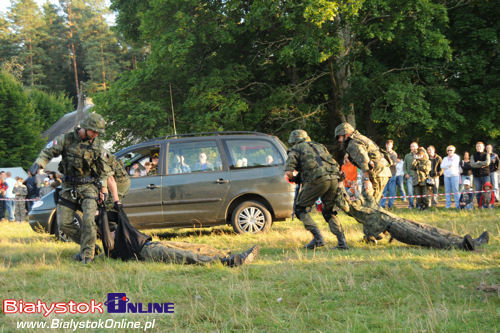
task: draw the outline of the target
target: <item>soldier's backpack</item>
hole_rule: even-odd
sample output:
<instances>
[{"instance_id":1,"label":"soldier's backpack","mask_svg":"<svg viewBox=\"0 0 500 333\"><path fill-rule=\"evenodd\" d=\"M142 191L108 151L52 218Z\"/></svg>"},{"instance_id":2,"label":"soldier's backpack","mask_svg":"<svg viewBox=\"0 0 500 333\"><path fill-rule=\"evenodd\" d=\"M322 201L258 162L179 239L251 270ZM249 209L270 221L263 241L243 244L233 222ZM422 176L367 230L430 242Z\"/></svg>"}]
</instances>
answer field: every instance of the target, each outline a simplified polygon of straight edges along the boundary
<instances>
[{"instance_id":1,"label":"soldier's backpack","mask_svg":"<svg viewBox=\"0 0 500 333\"><path fill-rule=\"evenodd\" d=\"M389 153L384 149L381 148L372 141L372 140L356 131L355 130L355 135L351 136L351 139L360 143L367 149L368 155L371 160L378 161L381 157L386 160L389 166L392 166L394 163L390 157Z\"/></svg>"}]
</instances>

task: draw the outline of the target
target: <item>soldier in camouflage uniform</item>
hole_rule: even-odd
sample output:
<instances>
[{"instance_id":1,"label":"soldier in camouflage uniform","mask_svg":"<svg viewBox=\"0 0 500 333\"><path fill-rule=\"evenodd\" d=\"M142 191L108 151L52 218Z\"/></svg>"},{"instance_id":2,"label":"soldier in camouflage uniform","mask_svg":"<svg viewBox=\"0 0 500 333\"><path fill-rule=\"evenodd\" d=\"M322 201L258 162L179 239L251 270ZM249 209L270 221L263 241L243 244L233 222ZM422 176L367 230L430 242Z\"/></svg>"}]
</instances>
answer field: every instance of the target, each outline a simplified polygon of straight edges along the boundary
<instances>
[{"instance_id":1,"label":"soldier in camouflage uniform","mask_svg":"<svg viewBox=\"0 0 500 333\"><path fill-rule=\"evenodd\" d=\"M339 142L344 144L345 149L350 161L363 172L363 193L366 203L375 206L379 203L383 193L384 188L392 174L390 170L390 164L386 159L377 145L367 137L362 135L348 123L343 123L335 128L335 136Z\"/></svg>"},{"instance_id":2,"label":"soldier in camouflage uniform","mask_svg":"<svg viewBox=\"0 0 500 333\"><path fill-rule=\"evenodd\" d=\"M109 177L107 182L110 194L105 202L110 228L113 231L116 227L116 223L118 219L117 214L116 204L121 204L121 201L128 192L130 188L130 179L128 174L122 161L117 159L113 154L106 152L106 155L109 168Z\"/></svg>"},{"instance_id":3,"label":"soldier in camouflage uniform","mask_svg":"<svg viewBox=\"0 0 500 333\"><path fill-rule=\"evenodd\" d=\"M304 130L295 130L290 133L289 142L292 146L289 150L285 170L285 175L291 180L295 180L294 171L299 172L298 179L301 183L301 189L296 199L296 203L294 213L304 224L305 228L311 232L315 238L304 247L309 249L313 249L324 245L324 240L314 221L310 215L308 210L320 196L323 204L322 214L325 220L329 225L331 232L338 238L338 245L335 249L348 249L342 227L336 215L337 212L333 210L335 198L337 191L339 175L339 168L338 164L323 145L311 142L309 137Z\"/></svg>"},{"instance_id":4,"label":"soldier in camouflage uniform","mask_svg":"<svg viewBox=\"0 0 500 333\"><path fill-rule=\"evenodd\" d=\"M59 229L80 245L80 256L82 263L87 264L93 260L96 240L96 227L94 218L97 208L97 199L103 199L107 194L107 181L109 169L107 163L101 141L96 138L104 132L106 122L99 114L89 113L82 121L80 127L76 127L72 132L61 135L55 139L52 145L42 150L35 162L30 169L31 174L37 174L38 169L44 167L54 157L62 155L62 159L59 165L59 170L64 176L57 206L57 220ZM83 211L82 225L79 227L73 223L74 212L79 209Z\"/></svg>"},{"instance_id":5,"label":"soldier in camouflage uniform","mask_svg":"<svg viewBox=\"0 0 500 333\"><path fill-rule=\"evenodd\" d=\"M468 234L462 237L442 229L428 225L401 218L387 211L379 206L371 206L363 204L363 198L353 201L350 200L343 187L339 187L339 192L336 198L336 204L350 216L356 219L358 222L363 224L363 230L365 234L372 238L381 233L387 231L394 239L407 244L442 249L447 249L454 248L471 251L477 247L488 243L489 239L489 235L487 231L483 232L477 239L474 239Z\"/></svg>"},{"instance_id":6,"label":"soldier in camouflage uniform","mask_svg":"<svg viewBox=\"0 0 500 333\"><path fill-rule=\"evenodd\" d=\"M16 181L17 181L13 189L13 195L14 193L16 199L15 204L15 220L18 222L22 222L26 220L26 208L25 201L20 201L26 198L27 194L27 187L24 185L21 177L16 177Z\"/></svg>"},{"instance_id":7,"label":"soldier in camouflage uniform","mask_svg":"<svg viewBox=\"0 0 500 333\"><path fill-rule=\"evenodd\" d=\"M185 242L175 242L171 241L165 242L152 242L150 241L144 244L140 253L140 260L171 263L178 264L200 264L202 265L219 262L226 266L234 267L250 263L259 255L259 246L254 246L244 252L234 255L229 250L220 250L204 244L193 244Z\"/></svg>"}]
</instances>

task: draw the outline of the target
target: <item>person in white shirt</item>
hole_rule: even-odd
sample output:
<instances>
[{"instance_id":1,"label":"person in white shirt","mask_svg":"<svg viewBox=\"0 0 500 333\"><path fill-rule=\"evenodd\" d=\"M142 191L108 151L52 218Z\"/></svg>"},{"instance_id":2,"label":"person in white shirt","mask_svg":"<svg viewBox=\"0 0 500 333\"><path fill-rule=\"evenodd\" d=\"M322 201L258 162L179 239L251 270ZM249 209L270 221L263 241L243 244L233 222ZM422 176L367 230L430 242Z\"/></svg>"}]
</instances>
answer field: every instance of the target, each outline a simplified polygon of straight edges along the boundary
<instances>
[{"instance_id":1,"label":"person in white shirt","mask_svg":"<svg viewBox=\"0 0 500 333\"><path fill-rule=\"evenodd\" d=\"M447 156L442 158L441 167L443 171L445 188L446 198L446 208L451 208L451 197L450 193L453 193L455 203L455 207L458 209L460 208L459 204L460 196L459 190L460 170L460 157L455 154L455 147L451 145L447 147Z\"/></svg>"},{"instance_id":2,"label":"person in white shirt","mask_svg":"<svg viewBox=\"0 0 500 333\"><path fill-rule=\"evenodd\" d=\"M396 189L400 189L399 190L399 195L403 197L402 201L406 201L406 194L404 186L404 171L403 167L405 162L401 160L401 156L398 154L396 166L396 171L395 175L396 179ZM397 190L395 192L397 196Z\"/></svg>"},{"instance_id":3,"label":"person in white shirt","mask_svg":"<svg viewBox=\"0 0 500 333\"><path fill-rule=\"evenodd\" d=\"M15 220L15 215L14 217L15 209L15 201L12 199L15 199L15 195L13 192L14 186L16 185L16 181L15 179L11 177L11 172L7 172L6 175L5 183L7 184L7 190L4 198L11 199L6 201L6 204L8 212L8 220L12 222L13 221Z\"/></svg>"}]
</instances>

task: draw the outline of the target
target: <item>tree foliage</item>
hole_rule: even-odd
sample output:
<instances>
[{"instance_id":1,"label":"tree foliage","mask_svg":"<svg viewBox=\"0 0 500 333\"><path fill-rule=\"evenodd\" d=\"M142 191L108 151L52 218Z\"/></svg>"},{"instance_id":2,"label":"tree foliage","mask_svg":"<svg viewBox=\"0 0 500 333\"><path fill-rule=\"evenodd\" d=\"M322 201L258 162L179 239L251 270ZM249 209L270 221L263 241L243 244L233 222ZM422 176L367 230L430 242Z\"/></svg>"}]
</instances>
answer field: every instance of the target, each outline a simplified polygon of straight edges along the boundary
<instances>
[{"instance_id":1,"label":"tree foliage","mask_svg":"<svg viewBox=\"0 0 500 333\"><path fill-rule=\"evenodd\" d=\"M0 165L7 167L14 166L21 166L28 168L35 158L43 146L43 142L40 137L39 121L36 116L33 105L24 91L22 84L15 79L12 75L0 70L0 124L0 144L2 148L0 151Z\"/></svg>"},{"instance_id":2,"label":"tree foliage","mask_svg":"<svg viewBox=\"0 0 500 333\"><path fill-rule=\"evenodd\" d=\"M60 0L58 4L46 1L41 10L33 0L11 0L11 5L6 17L0 17L0 63L2 67L17 75L25 86L35 86L46 91L61 92L76 99L77 91L76 86L83 82L86 95L106 90L110 83L116 80L120 72L133 68L138 56L140 59L143 52L129 47L117 33L112 30L106 21L106 17L110 13L103 0L84 1L80 0Z\"/></svg>"},{"instance_id":3,"label":"tree foliage","mask_svg":"<svg viewBox=\"0 0 500 333\"><path fill-rule=\"evenodd\" d=\"M65 96L63 92L55 93L49 93L36 89L30 89L26 91L35 111L34 119L39 125L39 131L43 132L53 125L58 120L67 113L72 111L73 107L71 99Z\"/></svg>"}]
</instances>

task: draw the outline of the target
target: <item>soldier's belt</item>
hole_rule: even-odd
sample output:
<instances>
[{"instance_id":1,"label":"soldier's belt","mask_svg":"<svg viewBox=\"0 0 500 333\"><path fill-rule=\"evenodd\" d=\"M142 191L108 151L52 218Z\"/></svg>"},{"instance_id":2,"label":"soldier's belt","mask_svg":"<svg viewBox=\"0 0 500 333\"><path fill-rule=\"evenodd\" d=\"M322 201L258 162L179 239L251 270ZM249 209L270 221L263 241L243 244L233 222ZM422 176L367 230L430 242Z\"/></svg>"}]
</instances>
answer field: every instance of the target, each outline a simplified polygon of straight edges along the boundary
<instances>
[{"instance_id":1,"label":"soldier's belt","mask_svg":"<svg viewBox=\"0 0 500 333\"><path fill-rule=\"evenodd\" d=\"M97 179L93 177L77 177L65 176L63 180L65 183L69 183L77 185L81 185L85 184L94 183L98 180Z\"/></svg>"}]
</instances>

